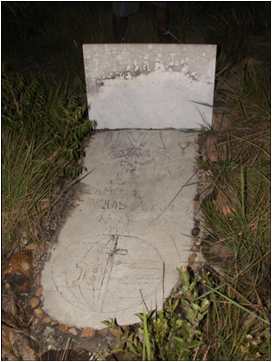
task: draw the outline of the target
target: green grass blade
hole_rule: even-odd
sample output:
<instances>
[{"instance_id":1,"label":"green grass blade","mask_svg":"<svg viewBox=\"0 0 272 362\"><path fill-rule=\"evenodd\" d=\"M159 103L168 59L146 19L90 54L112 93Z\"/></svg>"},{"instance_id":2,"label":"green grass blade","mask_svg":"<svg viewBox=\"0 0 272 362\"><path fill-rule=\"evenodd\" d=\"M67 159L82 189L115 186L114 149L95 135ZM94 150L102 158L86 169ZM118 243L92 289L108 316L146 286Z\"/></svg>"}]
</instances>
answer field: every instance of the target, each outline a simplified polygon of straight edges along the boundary
<instances>
[{"instance_id":1,"label":"green grass blade","mask_svg":"<svg viewBox=\"0 0 272 362\"><path fill-rule=\"evenodd\" d=\"M148 328L147 314L145 313L144 312L143 318L143 322L144 340L144 351L146 351L146 357L149 361L153 360L153 356L152 351L150 337L149 333ZM143 357L145 357L144 355Z\"/></svg>"},{"instance_id":2,"label":"green grass blade","mask_svg":"<svg viewBox=\"0 0 272 362\"><path fill-rule=\"evenodd\" d=\"M220 296L225 299L233 305L234 305L238 308L249 314L253 315L257 319L261 321L267 325L269 326L270 325L269 321L266 320L259 316L254 312L246 308L231 298L222 293L218 290L209 286L206 287L209 289Z\"/></svg>"}]
</instances>

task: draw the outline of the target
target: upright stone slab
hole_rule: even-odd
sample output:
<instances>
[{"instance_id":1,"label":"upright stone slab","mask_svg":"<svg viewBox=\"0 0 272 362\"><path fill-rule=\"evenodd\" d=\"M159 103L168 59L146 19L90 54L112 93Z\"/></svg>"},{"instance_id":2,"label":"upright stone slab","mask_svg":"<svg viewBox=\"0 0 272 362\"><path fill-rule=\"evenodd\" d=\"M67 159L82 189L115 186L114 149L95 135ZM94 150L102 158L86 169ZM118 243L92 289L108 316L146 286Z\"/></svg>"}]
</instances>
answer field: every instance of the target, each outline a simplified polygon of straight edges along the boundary
<instances>
[{"instance_id":1,"label":"upright stone slab","mask_svg":"<svg viewBox=\"0 0 272 362\"><path fill-rule=\"evenodd\" d=\"M211 125L214 88L216 45L163 44L88 44L83 46L89 114L90 119L96 120L99 129L134 128L158 129L162 128L193 129Z\"/></svg>"},{"instance_id":2,"label":"upright stone slab","mask_svg":"<svg viewBox=\"0 0 272 362\"><path fill-rule=\"evenodd\" d=\"M149 308L161 308L164 300L168 296L178 280L177 268L185 264L191 254L191 231L193 227L193 202L197 181L195 164L196 150L196 132L173 129L157 129L162 128L192 129L211 123L215 59L215 46L167 45L85 45L84 50L90 119L96 119L99 129L109 128L114 130L98 132L93 136L87 149L84 164L91 173L81 182L78 201L60 232L58 242L52 251L51 257L45 265L42 276L44 292L44 307L50 316L64 323L81 327L103 328L102 321L114 318L121 324L137 323L136 313L145 311L145 305ZM138 128L157 128L155 131Z\"/></svg>"}]
</instances>

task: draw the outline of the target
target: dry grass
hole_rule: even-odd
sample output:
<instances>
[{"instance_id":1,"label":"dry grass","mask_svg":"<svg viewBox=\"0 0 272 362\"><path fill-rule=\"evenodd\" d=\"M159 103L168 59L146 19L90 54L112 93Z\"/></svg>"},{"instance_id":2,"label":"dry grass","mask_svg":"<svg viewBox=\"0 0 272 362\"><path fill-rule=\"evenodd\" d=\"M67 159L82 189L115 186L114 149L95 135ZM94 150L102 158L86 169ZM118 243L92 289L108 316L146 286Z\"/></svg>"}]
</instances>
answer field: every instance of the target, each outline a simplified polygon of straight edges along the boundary
<instances>
[{"instance_id":1,"label":"dry grass","mask_svg":"<svg viewBox=\"0 0 272 362\"><path fill-rule=\"evenodd\" d=\"M269 80L265 77L260 65L255 63L246 68L243 62L240 67L240 77L234 72L234 86L231 86L231 81L222 80L220 91L224 105L232 122L232 127L218 136L219 161L209 165L215 182L213 195L204 201L202 207L204 218L203 223L208 236L203 242L203 252L209 262L217 268L219 274L209 282L211 307L206 326L207 344L210 343L207 358L222 360L248 360L269 360L270 346L269 326L270 322L270 192L270 105L267 88Z\"/></svg>"},{"instance_id":2,"label":"dry grass","mask_svg":"<svg viewBox=\"0 0 272 362\"><path fill-rule=\"evenodd\" d=\"M3 145L2 149L3 201L3 224L4 238L3 247L5 255L12 246L22 244L23 240L32 241L38 241L42 216L49 207L58 186L63 178L76 177L81 173L82 168L77 161L82 154L82 140L92 130L92 125L85 117L86 106L81 104L81 99L74 95L71 89L64 84L53 84L50 89L45 79L34 78L30 80L17 75L7 76L3 75L2 113L3 123L2 141Z\"/></svg>"}]
</instances>

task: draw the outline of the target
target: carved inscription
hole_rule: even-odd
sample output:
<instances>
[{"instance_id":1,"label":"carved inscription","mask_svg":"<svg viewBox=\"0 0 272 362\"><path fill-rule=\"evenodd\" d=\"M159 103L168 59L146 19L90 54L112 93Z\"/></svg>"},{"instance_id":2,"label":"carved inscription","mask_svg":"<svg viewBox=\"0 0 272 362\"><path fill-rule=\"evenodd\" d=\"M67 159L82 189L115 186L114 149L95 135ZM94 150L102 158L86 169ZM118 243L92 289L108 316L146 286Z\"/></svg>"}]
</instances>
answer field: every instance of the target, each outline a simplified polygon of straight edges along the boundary
<instances>
[{"instance_id":1,"label":"carved inscription","mask_svg":"<svg viewBox=\"0 0 272 362\"><path fill-rule=\"evenodd\" d=\"M103 313L121 311L124 306L127 308L133 305L141 304L141 293L146 297L153 293L156 288L160 285L163 265L162 259L157 249L146 241L135 236L114 234L110 235L101 235L95 243L91 243L88 249L85 253L75 264L70 266L70 270L56 271L52 269L51 270L56 290L65 301L74 305L83 310ZM65 294L60 291L64 289L59 277L62 273L65 275L65 281L67 289ZM126 286L128 291L127 295L120 296L118 289ZM115 308L119 305L119 309Z\"/></svg>"},{"instance_id":2,"label":"carved inscription","mask_svg":"<svg viewBox=\"0 0 272 362\"><path fill-rule=\"evenodd\" d=\"M104 200L104 202L102 208L104 210L122 210L126 209L126 205L122 202L117 200Z\"/></svg>"},{"instance_id":3,"label":"carved inscription","mask_svg":"<svg viewBox=\"0 0 272 362\"><path fill-rule=\"evenodd\" d=\"M194 147L193 142L195 136L183 134L176 131L145 131L146 137L142 131L132 131L100 132L94 137L91 150L86 155L88 167L96 170L84 180L84 186L79 194L79 204L72 211L72 217L68 219L69 227L64 226L59 237L62 244L67 243L65 248L57 249L44 272L44 288L49 294L48 302L45 306L50 314L49 302L56 301L52 307L54 318L74 324L78 323L84 326L90 325L100 328L102 320L116 317L122 323L126 324L128 320L137 321L127 317L144 310L143 299L149 308L160 306L164 296L168 295L176 281L176 267L186 259L191 247L190 238L184 240L183 235L189 235L191 231L190 220L194 218L190 213L195 188L192 163L194 154L190 149ZM50 283L45 277L50 272Z\"/></svg>"}]
</instances>

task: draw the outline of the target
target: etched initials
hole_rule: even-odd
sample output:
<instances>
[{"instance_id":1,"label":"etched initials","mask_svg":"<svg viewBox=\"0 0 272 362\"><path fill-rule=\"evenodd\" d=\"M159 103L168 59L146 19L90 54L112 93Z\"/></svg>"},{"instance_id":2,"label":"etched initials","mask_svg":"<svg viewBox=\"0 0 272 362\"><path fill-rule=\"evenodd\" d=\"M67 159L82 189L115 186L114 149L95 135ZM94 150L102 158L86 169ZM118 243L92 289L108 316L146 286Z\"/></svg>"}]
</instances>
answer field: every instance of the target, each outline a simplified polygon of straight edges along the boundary
<instances>
[{"instance_id":1,"label":"etched initials","mask_svg":"<svg viewBox=\"0 0 272 362\"><path fill-rule=\"evenodd\" d=\"M121 202L122 201L112 200L104 200L104 202L102 208L104 210L122 210L126 208L126 205Z\"/></svg>"}]
</instances>

